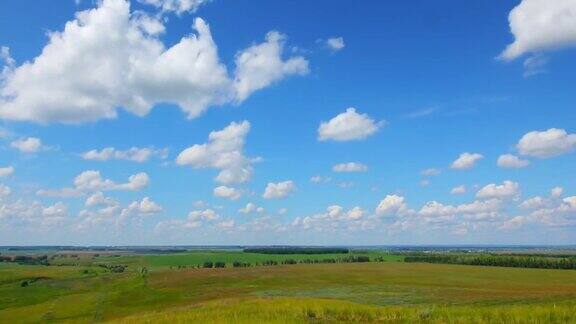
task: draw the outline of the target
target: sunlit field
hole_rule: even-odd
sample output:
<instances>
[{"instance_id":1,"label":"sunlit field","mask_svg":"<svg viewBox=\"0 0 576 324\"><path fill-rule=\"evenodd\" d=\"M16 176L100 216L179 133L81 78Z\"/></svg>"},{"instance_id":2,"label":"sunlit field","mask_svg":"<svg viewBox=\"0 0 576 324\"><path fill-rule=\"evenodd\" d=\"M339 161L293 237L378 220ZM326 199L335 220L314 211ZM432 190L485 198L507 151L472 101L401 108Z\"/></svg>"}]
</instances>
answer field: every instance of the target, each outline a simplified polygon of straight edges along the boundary
<instances>
[{"instance_id":1,"label":"sunlit field","mask_svg":"<svg viewBox=\"0 0 576 324\"><path fill-rule=\"evenodd\" d=\"M503 322L532 323L552 322L563 323L576 321L576 271L414 263L404 263L401 256L372 252L368 254L372 262L256 265L270 259L325 259L333 255L271 255L231 252L196 252L161 255L109 255L79 254L73 257L53 257L49 266L0 263L0 322L36 322L47 321L156 323L161 322L293 322L316 321L357 322L416 322L499 323ZM202 263L207 260L226 262L226 268L201 268ZM126 271L117 273L98 265L127 264ZM234 268L231 264L235 261L251 262L251 266ZM65 259L70 264L77 260L78 265L60 265Z\"/></svg>"}]
</instances>

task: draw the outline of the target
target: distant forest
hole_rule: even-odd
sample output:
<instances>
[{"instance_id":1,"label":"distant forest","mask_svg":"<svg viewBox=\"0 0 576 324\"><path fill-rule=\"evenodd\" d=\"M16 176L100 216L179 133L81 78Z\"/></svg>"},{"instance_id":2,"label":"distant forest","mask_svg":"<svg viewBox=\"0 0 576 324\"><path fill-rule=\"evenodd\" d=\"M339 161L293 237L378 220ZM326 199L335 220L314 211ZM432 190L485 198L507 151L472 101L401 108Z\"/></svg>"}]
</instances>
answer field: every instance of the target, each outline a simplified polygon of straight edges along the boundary
<instances>
[{"instance_id":1,"label":"distant forest","mask_svg":"<svg viewBox=\"0 0 576 324\"><path fill-rule=\"evenodd\" d=\"M472 255L428 254L410 254L404 257L404 262L418 262L429 263L452 264L487 266L530 268L561 269L576 269L576 256L557 256L551 255L547 256L537 255L500 255L496 254L482 255Z\"/></svg>"},{"instance_id":2,"label":"distant forest","mask_svg":"<svg viewBox=\"0 0 576 324\"><path fill-rule=\"evenodd\" d=\"M344 248L335 248L307 247L259 247L257 248L245 248L243 251L247 253L273 254L348 254L350 249Z\"/></svg>"}]
</instances>

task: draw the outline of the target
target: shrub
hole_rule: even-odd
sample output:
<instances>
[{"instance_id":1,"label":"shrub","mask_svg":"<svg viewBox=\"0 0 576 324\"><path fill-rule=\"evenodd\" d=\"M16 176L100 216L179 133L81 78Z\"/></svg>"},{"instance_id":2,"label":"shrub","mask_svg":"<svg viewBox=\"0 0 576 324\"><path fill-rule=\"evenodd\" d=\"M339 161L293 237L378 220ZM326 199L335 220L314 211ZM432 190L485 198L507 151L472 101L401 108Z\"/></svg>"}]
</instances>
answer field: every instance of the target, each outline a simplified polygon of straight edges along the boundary
<instances>
[{"instance_id":1,"label":"shrub","mask_svg":"<svg viewBox=\"0 0 576 324\"><path fill-rule=\"evenodd\" d=\"M206 261L205 263L204 261L203 268L213 268L213 263L210 261Z\"/></svg>"}]
</instances>

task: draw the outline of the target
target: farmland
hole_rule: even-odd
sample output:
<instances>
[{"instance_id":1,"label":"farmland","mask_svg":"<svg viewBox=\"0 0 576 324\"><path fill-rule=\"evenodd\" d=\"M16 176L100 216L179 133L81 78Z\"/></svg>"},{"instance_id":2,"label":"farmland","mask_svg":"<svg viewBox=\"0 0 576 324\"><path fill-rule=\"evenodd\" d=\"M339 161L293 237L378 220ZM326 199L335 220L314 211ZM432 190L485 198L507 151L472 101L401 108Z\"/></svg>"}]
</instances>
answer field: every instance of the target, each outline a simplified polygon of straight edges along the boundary
<instances>
[{"instance_id":1,"label":"farmland","mask_svg":"<svg viewBox=\"0 0 576 324\"><path fill-rule=\"evenodd\" d=\"M57 253L49 257L50 265L25 265L13 263L0 263L0 322L36 322L52 320L78 322L183 322L188 321L249 322L257 319L266 322L297 322L313 320L341 321L446 322L567 322L576 320L576 271L570 270L512 268L443 264L405 263L402 256L376 251L352 251L349 255L364 255L377 262L304 263L305 260L321 260L341 258L342 254L261 254L238 251L194 251L168 254L104 253ZM225 263L225 268L202 268L207 260ZM114 264L126 266L125 271L112 272ZM280 264L288 258L303 262L295 264ZM249 263L248 267L232 267L233 262ZM278 265L263 265L269 260L278 261Z\"/></svg>"}]
</instances>

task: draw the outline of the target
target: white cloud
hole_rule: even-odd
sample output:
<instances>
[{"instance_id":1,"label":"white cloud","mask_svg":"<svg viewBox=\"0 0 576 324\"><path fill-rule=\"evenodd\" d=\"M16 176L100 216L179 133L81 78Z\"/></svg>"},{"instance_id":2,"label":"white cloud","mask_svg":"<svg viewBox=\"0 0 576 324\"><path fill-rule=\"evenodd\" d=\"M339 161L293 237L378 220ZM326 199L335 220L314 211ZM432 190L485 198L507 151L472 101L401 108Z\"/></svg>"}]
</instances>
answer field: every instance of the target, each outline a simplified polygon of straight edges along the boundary
<instances>
[{"instance_id":1,"label":"white cloud","mask_svg":"<svg viewBox=\"0 0 576 324\"><path fill-rule=\"evenodd\" d=\"M61 218L67 216L68 212L68 208L65 204L61 202L58 202L53 205L46 207L42 210L42 214L44 217L55 218Z\"/></svg>"},{"instance_id":2,"label":"white cloud","mask_svg":"<svg viewBox=\"0 0 576 324\"><path fill-rule=\"evenodd\" d=\"M435 113L438 109L437 107L430 107L426 108L414 111L404 115L403 117L411 119L415 119L424 117L429 116Z\"/></svg>"},{"instance_id":3,"label":"white cloud","mask_svg":"<svg viewBox=\"0 0 576 324\"><path fill-rule=\"evenodd\" d=\"M104 197L99 197L98 191L138 191L147 187L150 181L149 176L143 172L131 175L126 183L117 183L109 179L106 179L101 176L100 171L94 170L86 170L75 177L73 182L74 187L70 188L70 187L58 189L41 189L36 192L37 196L57 198L71 198L83 196L85 193L96 192L96 195L91 197L96 201ZM89 203L87 199L86 203Z\"/></svg>"},{"instance_id":4,"label":"white cloud","mask_svg":"<svg viewBox=\"0 0 576 324\"><path fill-rule=\"evenodd\" d=\"M366 114L361 114L357 113L355 108L348 108L345 112L338 115L327 122L322 121L318 129L318 139L321 141L331 140L338 141L360 140L369 137L375 133L384 125L384 121L378 122L372 119Z\"/></svg>"},{"instance_id":5,"label":"white cloud","mask_svg":"<svg viewBox=\"0 0 576 324\"><path fill-rule=\"evenodd\" d=\"M471 153L465 152L460 155L451 165L452 170L453 169L457 169L461 170L470 169L474 167L476 163L477 162L482 159L483 159L483 155L476 153Z\"/></svg>"},{"instance_id":6,"label":"white cloud","mask_svg":"<svg viewBox=\"0 0 576 324\"><path fill-rule=\"evenodd\" d=\"M514 155L510 154L503 154L505 155L500 155L497 161L497 165L500 167L505 168L522 168L527 166L531 163L527 160L523 160Z\"/></svg>"},{"instance_id":7,"label":"white cloud","mask_svg":"<svg viewBox=\"0 0 576 324\"><path fill-rule=\"evenodd\" d=\"M215 226L220 229L229 231L230 230L234 228L235 222L233 219L228 219L217 223Z\"/></svg>"},{"instance_id":8,"label":"white cloud","mask_svg":"<svg viewBox=\"0 0 576 324\"><path fill-rule=\"evenodd\" d=\"M346 218L350 220L356 220L361 218L365 215L365 211L361 208L357 206L348 211L346 214Z\"/></svg>"},{"instance_id":9,"label":"white cloud","mask_svg":"<svg viewBox=\"0 0 576 324\"><path fill-rule=\"evenodd\" d=\"M452 217L457 212L457 208L450 205L445 205L441 203L434 201L430 201L423 206L418 213L420 216L427 217L447 217L445 216Z\"/></svg>"},{"instance_id":10,"label":"white cloud","mask_svg":"<svg viewBox=\"0 0 576 324\"><path fill-rule=\"evenodd\" d=\"M429 168L421 171L421 175L426 176L436 176L440 175L442 171L439 169L433 168Z\"/></svg>"},{"instance_id":11,"label":"white cloud","mask_svg":"<svg viewBox=\"0 0 576 324\"><path fill-rule=\"evenodd\" d=\"M368 168L367 166L361 163L357 162L350 162L346 163L342 163L334 165L332 169L335 172L341 173L344 172L365 172L369 169Z\"/></svg>"},{"instance_id":12,"label":"white cloud","mask_svg":"<svg viewBox=\"0 0 576 324\"><path fill-rule=\"evenodd\" d=\"M508 181L504 181L501 185L493 184L489 184L484 187L477 192L476 197L482 199L486 199L497 198L501 199L506 198L511 198L519 195L520 191L520 185L516 182Z\"/></svg>"},{"instance_id":13,"label":"white cloud","mask_svg":"<svg viewBox=\"0 0 576 324\"><path fill-rule=\"evenodd\" d=\"M458 205L456 209L456 213L462 214L470 219L477 220L486 220L498 217L503 205L501 200L497 199L489 199L487 200L477 200L471 203Z\"/></svg>"},{"instance_id":14,"label":"white cloud","mask_svg":"<svg viewBox=\"0 0 576 324\"><path fill-rule=\"evenodd\" d=\"M340 228L348 230L360 228L366 224L366 211L357 206L346 211L343 206L336 205L332 205L327 207L325 212L303 217L298 217L293 220L291 224L292 227L300 227L304 229L312 229L318 231L322 231L326 230L331 231Z\"/></svg>"},{"instance_id":15,"label":"white cloud","mask_svg":"<svg viewBox=\"0 0 576 324\"><path fill-rule=\"evenodd\" d=\"M3 70L0 81L0 118L43 123L57 122L66 123L78 123L115 118L119 107L139 116L145 115L158 103L172 103L178 105L189 118L197 117L210 107L244 100L251 92L266 87L290 74L303 74L307 72L307 61L301 57L292 57L282 60L284 38L279 32L269 32L264 43L254 45L237 53L235 75L230 76L227 67L221 62L208 25L200 18L195 19L193 26L195 32L183 37L169 48L162 42L160 35L164 30L165 21L141 12L130 12L130 3L125 0L99 0L97 8L78 12L75 19L66 23L63 31L49 33L49 40L39 56L18 66L8 65ZM196 8L200 1L150 0L165 9L178 11ZM13 62L10 58L4 62Z\"/></svg>"},{"instance_id":16,"label":"white cloud","mask_svg":"<svg viewBox=\"0 0 576 324\"><path fill-rule=\"evenodd\" d=\"M255 204L251 202L248 202L245 207L238 210L238 212L245 214L256 213L260 213L264 212L264 208L262 207L260 207Z\"/></svg>"},{"instance_id":17,"label":"white cloud","mask_svg":"<svg viewBox=\"0 0 576 324\"><path fill-rule=\"evenodd\" d=\"M437 225L450 226L458 228L465 227L466 224L472 222L481 222L492 221L500 217L503 206L502 201L498 199L481 200L477 200L470 203L455 206L449 205L445 205L436 201L431 201L425 204L417 213L418 218L410 220L414 223L432 223Z\"/></svg>"},{"instance_id":18,"label":"white cloud","mask_svg":"<svg viewBox=\"0 0 576 324\"><path fill-rule=\"evenodd\" d=\"M0 201L3 196L7 196L11 194L12 191L11 188L3 184L0 184Z\"/></svg>"},{"instance_id":19,"label":"white cloud","mask_svg":"<svg viewBox=\"0 0 576 324\"><path fill-rule=\"evenodd\" d=\"M398 213L406 209L405 198L401 196L395 195L388 195L382 200L381 200L376 209L376 213L379 215L393 215Z\"/></svg>"},{"instance_id":20,"label":"white cloud","mask_svg":"<svg viewBox=\"0 0 576 324\"><path fill-rule=\"evenodd\" d=\"M538 209L543 208L548 205L548 201L544 198L537 196L539 197L534 197L526 200L522 202L519 206L520 208L527 209Z\"/></svg>"},{"instance_id":21,"label":"white cloud","mask_svg":"<svg viewBox=\"0 0 576 324\"><path fill-rule=\"evenodd\" d=\"M513 43L507 46L505 50L500 54L500 58L507 60L511 60L527 53L536 53L576 45L576 0L523 0L509 14L510 29L515 39Z\"/></svg>"},{"instance_id":22,"label":"white cloud","mask_svg":"<svg viewBox=\"0 0 576 324\"><path fill-rule=\"evenodd\" d=\"M345 47L345 43L343 37L333 37L326 40L326 44L331 51L336 52L341 50Z\"/></svg>"},{"instance_id":23,"label":"white cloud","mask_svg":"<svg viewBox=\"0 0 576 324\"><path fill-rule=\"evenodd\" d=\"M145 197L140 201L136 201L132 202L129 206L121 211L120 218L121 221L125 220L127 217L136 215L137 216L147 216L159 213L164 209L160 205L153 201L149 197Z\"/></svg>"},{"instance_id":24,"label":"white cloud","mask_svg":"<svg viewBox=\"0 0 576 324\"><path fill-rule=\"evenodd\" d=\"M127 150L118 150L112 147L108 147L101 150L91 150L86 152L82 154L82 158L86 160L107 161L113 159L121 160L125 160L142 163L148 160L153 156L157 156L161 158L165 158L167 154L167 149L158 150L151 148L143 148L133 147Z\"/></svg>"},{"instance_id":25,"label":"white cloud","mask_svg":"<svg viewBox=\"0 0 576 324\"><path fill-rule=\"evenodd\" d=\"M342 181L337 184L337 186L343 189L347 189L352 187L354 186L354 182L350 181Z\"/></svg>"},{"instance_id":26,"label":"white cloud","mask_svg":"<svg viewBox=\"0 0 576 324\"><path fill-rule=\"evenodd\" d=\"M522 226L524 224L528 221L528 218L524 216L516 216L512 218L503 222L499 229L507 231L508 230L512 230Z\"/></svg>"},{"instance_id":27,"label":"white cloud","mask_svg":"<svg viewBox=\"0 0 576 324\"><path fill-rule=\"evenodd\" d=\"M561 187L558 186L553 188L552 187L550 195L554 198L556 198L560 197L563 193L564 189Z\"/></svg>"},{"instance_id":28,"label":"white cloud","mask_svg":"<svg viewBox=\"0 0 576 324\"><path fill-rule=\"evenodd\" d=\"M10 69L9 68L14 66L15 62L13 58L11 57L9 48L5 46L1 46L0 49L0 62L3 62L5 66L6 69Z\"/></svg>"},{"instance_id":29,"label":"white cloud","mask_svg":"<svg viewBox=\"0 0 576 324\"><path fill-rule=\"evenodd\" d=\"M302 57L292 57L285 61L281 57L283 50L286 37L279 32L273 31L266 34L266 42L260 44L254 45L238 53L235 60L236 64L234 86L236 93L236 100L242 101L255 91L266 87L279 80L290 75L304 75L308 73L308 61Z\"/></svg>"},{"instance_id":30,"label":"white cloud","mask_svg":"<svg viewBox=\"0 0 576 324\"><path fill-rule=\"evenodd\" d=\"M550 208L554 206L558 201L561 197L563 193L563 187L555 187L550 190L550 198L545 198L538 196L527 199L522 202L518 207L525 209L537 209Z\"/></svg>"},{"instance_id":31,"label":"white cloud","mask_svg":"<svg viewBox=\"0 0 576 324\"><path fill-rule=\"evenodd\" d=\"M247 120L240 123L233 122L221 131L214 131L209 134L209 141L205 144L197 144L182 151L177 157L176 162L179 165L189 165L195 168L215 168L221 170L215 179L218 182L226 184L247 182L251 177L253 172L252 163L254 161L244 156L243 151L246 137L250 129L250 124Z\"/></svg>"},{"instance_id":32,"label":"white cloud","mask_svg":"<svg viewBox=\"0 0 576 324\"><path fill-rule=\"evenodd\" d=\"M548 58L541 55L535 55L527 58L523 63L524 71L523 76L526 78L547 72Z\"/></svg>"},{"instance_id":33,"label":"white cloud","mask_svg":"<svg viewBox=\"0 0 576 324\"><path fill-rule=\"evenodd\" d=\"M211 209L197 209L199 210L194 210L189 213L187 218L184 220L175 219L162 221L158 223L155 227L156 231L174 231L198 228L202 226L207 223L213 223L221 218L218 213Z\"/></svg>"},{"instance_id":34,"label":"white cloud","mask_svg":"<svg viewBox=\"0 0 576 324\"><path fill-rule=\"evenodd\" d=\"M297 189L293 181L289 180L290 181L286 181L275 183L268 183L265 189L265 191L262 197L266 199L279 199L287 197L291 193Z\"/></svg>"},{"instance_id":35,"label":"white cloud","mask_svg":"<svg viewBox=\"0 0 576 324\"><path fill-rule=\"evenodd\" d=\"M42 144L41 140L38 138L32 137L28 137L28 138L16 140L10 143L10 146L24 153L34 153L44 149L44 147Z\"/></svg>"},{"instance_id":36,"label":"white cloud","mask_svg":"<svg viewBox=\"0 0 576 324\"><path fill-rule=\"evenodd\" d=\"M576 212L576 196L571 196L563 199L561 204L558 208L558 211L566 213L572 213Z\"/></svg>"},{"instance_id":37,"label":"white cloud","mask_svg":"<svg viewBox=\"0 0 576 324\"><path fill-rule=\"evenodd\" d=\"M572 152L576 147L576 134L569 134L563 129L552 128L545 131L533 131L526 134L522 137L516 146L520 154L540 158L549 158Z\"/></svg>"},{"instance_id":38,"label":"white cloud","mask_svg":"<svg viewBox=\"0 0 576 324\"><path fill-rule=\"evenodd\" d=\"M102 178L100 171L92 170L87 170L78 175L74 180L75 188L81 191L99 191L120 190L137 191L146 187L149 183L149 178L147 174L142 172L130 176L127 182L118 184L111 180Z\"/></svg>"},{"instance_id":39,"label":"white cloud","mask_svg":"<svg viewBox=\"0 0 576 324\"><path fill-rule=\"evenodd\" d=\"M329 177L324 177L317 175L318 176L313 176L310 178L310 182L318 184L319 183L326 183L331 181L331 178Z\"/></svg>"},{"instance_id":40,"label":"white cloud","mask_svg":"<svg viewBox=\"0 0 576 324\"><path fill-rule=\"evenodd\" d=\"M220 217L214 210L210 209L205 209L203 210L195 210L190 212L188 216L188 220L193 221L214 221L220 219Z\"/></svg>"},{"instance_id":41,"label":"white cloud","mask_svg":"<svg viewBox=\"0 0 576 324\"><path fill-rule=\"evenodd\" d=\"M466 193L467 190L465 186L463 185L459 185L461 186L457 186L451 189L451 194L462 194Z\"/></svg>"},{"instance_id":42,"label":"white cloud","mask_svg":"<svg viewBox=\"0 0 576 324\"><path fill-rule=\"evenodd\" d=\"M160 9L164 12L174 12L177 14L181 14L187 12L196 12L200 6L210 1L211 0L138 0L142 3L152 5Z\"/></svg>"},{"instance_id":43,"label":"white cloud","mask_svg":"<svg viewBox=\"0 0 576 324\"><path fill-rule=\"evenodd\" d=\"M236 200L242 197L242 192L239 190L235 188L224 186L219 186L215 188L214 188L213 192L214 196L231 200Z\"/></svg>"},{"instance_id":44,"label":"white cloud","mask_svg":"<svg viewBox=\"0 0 576 324\"><path fill-rule=\"evenodd\" d=\"M14 167L10 166L6 167L0 167L0 178L9 176L13 174L15 170Z\"/></svg>"},{"instance_id":45,"label":"white cloud","mask_svg":"<svg viewBox=\"0 0 576 324\"><path fill-rule=\"evenodd\" d=\"M43 197L50 198L76 198L82 196L83 194L81 191L75 188L62 188L60 189L41 189L36 192L36 195Z\"/></svg>"},{"instance_id":46,"label":"white cloud","mask_svg":"<svg viewBox=\"0 0 576 324\"><path fill-rule=\"evenodd\" d=\"M97 192L91 195L86 199L85 204L86 207L103 206L109 206L118 205L117 201L110 197L107 197L100 191Z\"/></svg>"}]
</instances>

